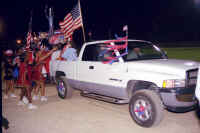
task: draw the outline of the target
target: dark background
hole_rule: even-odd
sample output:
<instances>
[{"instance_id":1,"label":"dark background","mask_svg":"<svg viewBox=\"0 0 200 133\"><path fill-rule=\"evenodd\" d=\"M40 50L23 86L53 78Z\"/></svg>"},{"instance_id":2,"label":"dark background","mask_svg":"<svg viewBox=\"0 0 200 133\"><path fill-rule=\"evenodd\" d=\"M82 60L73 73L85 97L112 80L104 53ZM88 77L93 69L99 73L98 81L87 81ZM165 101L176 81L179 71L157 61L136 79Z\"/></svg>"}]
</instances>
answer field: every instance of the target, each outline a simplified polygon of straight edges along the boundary
<instances>
[{"instance_id":1,"label":"dark background","mask_svg":"<svg viewBox=\"0 0 200 133\"><path fill-rule=\"evenodd\" d=\"M88 40L88 32L92 32L92 39L96 40L114 38L114 34L118 34L119 36L123 36L122 27L127 24L129 28L129 38L140 39L161 42L177 42L188 41L193 42L200 41L200 31L199 27L200 21L200 0L125 0L121 1L113 0L81 0L81 6L83 18L83 22L86 36L86 40ZM48 21L45 16L44 10L46 5L53 7L54 13L54 29L59 29L58 22L63 20L66 14L70 12L70 11L77 2L77 0L1 0L0 9L0 37L1 45L13 45L16 41L16 39L20 39L25 40L25 37L28 31L28 25L30 18L30 12L33 11L33 15L32 30L35 32L48 31ZM81 28L74 33L74 39L79 41L83 40Z\"/></svg>"}]
</instances>

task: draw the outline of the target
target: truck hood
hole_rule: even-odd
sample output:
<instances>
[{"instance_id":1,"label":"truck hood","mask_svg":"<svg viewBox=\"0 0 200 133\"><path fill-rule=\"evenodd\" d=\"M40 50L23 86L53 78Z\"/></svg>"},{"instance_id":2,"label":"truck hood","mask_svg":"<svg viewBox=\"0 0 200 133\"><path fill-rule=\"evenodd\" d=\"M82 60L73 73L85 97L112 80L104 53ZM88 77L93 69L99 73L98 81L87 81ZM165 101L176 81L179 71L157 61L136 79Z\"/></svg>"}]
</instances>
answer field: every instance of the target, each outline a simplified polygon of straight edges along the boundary
<instances>
[{"instance_id":1,"label":"truck hood","mask_svg":"<svg viewBox=\"0 0 200 133\"><path fill-rule=\"evenodd\" d=\"M200 62L198 62L187 60L168 59L157 59L155 60L148 60L136 61L126 62L128 66L128 70L133 69L143 71L157 72L160 73L170 74L183 76L183 72L185 75L185 71L186 71L190 69L193 69L198 68L199 64L200 66Z\"/></svg>"}]
</instances>

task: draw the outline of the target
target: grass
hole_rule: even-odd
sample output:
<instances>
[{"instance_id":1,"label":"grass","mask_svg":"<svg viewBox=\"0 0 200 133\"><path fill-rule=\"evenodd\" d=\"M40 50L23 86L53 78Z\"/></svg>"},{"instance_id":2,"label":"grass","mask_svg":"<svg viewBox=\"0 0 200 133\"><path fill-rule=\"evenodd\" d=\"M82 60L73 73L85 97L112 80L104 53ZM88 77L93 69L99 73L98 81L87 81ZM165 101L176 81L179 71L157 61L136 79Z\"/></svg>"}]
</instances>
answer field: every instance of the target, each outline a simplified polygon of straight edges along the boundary
<instances>
[{"instance_id":1,"label":"grass","mask_svg":"<svg viewBox=\"0 0 200 133\"><path fill-rule=\"evenodd\" d=\"M200 47L181 47L176 48L161 48L166 51L169 58L178 59L184 59L198 61L200 62Z\"/></svg>"}]
</instances>

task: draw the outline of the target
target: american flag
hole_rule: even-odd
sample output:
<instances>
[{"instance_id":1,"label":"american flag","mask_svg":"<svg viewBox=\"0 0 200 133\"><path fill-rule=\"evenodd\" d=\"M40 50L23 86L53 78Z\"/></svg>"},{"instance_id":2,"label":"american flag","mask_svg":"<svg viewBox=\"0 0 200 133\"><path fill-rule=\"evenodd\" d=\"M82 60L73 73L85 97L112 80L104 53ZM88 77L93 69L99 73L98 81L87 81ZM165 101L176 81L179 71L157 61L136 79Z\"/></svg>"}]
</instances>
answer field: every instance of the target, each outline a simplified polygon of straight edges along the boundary
<instances>
[{"instance_id":1,"label":"american flag","mask_svg":"<svg viewBox=\"0 0 200 133\"><path fill-rule=\"evenodd\" d=\"M30 45L32 37L31 32L28 32L26 40L26 48L30 48Z\"/></svg>"},{"instance_id":2,"label":"american flag","mask_svg":"<svg viewBox=\"0 0 200 133\"><path fill-rule=\"evenodd\" d=\"M30 17L29 25L28 29L29 27L26 39L26 49L29 49L30 47L32 37L31 32L32 34L32 11L29 13L31 14Z\"/></svg>"},{"instance_id":3,"label":"american flag","mask_svg":"<svg viewBox=\"0 0 200 133\"><path fill-rule=\"evenodd\" d=\"M80 7L78 3L71 11L71 12L66 15L63 21L59 23L60 26L62 31L64 34L65 40L66 40L70 37L71 37L74 31L75 30L82 26L83 26L81 14Z\"/></svg>"}]
</instances>

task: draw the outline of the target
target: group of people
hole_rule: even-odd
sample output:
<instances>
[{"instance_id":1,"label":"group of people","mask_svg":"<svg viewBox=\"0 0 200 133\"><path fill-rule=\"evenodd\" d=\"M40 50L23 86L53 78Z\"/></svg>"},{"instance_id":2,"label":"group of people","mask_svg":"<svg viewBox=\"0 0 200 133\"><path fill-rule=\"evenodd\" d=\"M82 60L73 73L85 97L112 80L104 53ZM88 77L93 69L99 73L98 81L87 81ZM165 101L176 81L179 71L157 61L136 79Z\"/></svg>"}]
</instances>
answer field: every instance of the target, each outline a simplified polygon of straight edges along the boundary
<instances>
[{"instance_id":1,"label":"group of people","mask_svg":"<svg viewBox=\"0 0 200 133\"><path fill-rule=\"evenodd\" d=\"M16 87L20 88L21 92L19 97L18 105L23 105L27 104L28 105L28 109L36 109L37 107L36 105L32 104L32 100L39 100L43 101L47 101L45 86L45 78L48 77L49 73L49 62L51 58L52 53L58 49L57 47L51 47L53 48L48 47L47 42L43 41L45 42L38 43L34 43L28 48L18 48L13 54L7 55L6 51L5 50L4 62L3 69L4 67L4 72L5 90L3 98L6 99L10 97L14 97L13 98L17 97L14 91ZM46 75L44 75L44 69Z\"/></svg>"}]
</instances>

